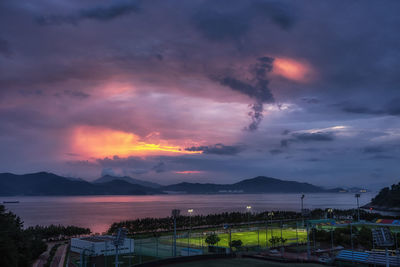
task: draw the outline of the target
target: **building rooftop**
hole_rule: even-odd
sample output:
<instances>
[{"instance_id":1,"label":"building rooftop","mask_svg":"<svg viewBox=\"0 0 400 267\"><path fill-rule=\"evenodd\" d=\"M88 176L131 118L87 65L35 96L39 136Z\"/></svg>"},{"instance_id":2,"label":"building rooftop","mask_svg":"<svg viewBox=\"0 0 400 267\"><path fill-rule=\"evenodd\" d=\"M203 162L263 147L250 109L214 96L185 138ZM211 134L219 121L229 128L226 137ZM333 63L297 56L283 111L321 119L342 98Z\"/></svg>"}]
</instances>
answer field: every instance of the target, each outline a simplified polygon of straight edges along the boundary
<instances>
[{"instance_id":1,"label":"building rooftop","mask_svg":"<svg viewBox=\"0 0 400 267\"><path fill-rule=\"evenodd\" d=\"M101 242L114 241L115 239L115 237L111 236L92 236L88 237L84 237L79 239L91 242Z\"/></svg>"}]
</instances>

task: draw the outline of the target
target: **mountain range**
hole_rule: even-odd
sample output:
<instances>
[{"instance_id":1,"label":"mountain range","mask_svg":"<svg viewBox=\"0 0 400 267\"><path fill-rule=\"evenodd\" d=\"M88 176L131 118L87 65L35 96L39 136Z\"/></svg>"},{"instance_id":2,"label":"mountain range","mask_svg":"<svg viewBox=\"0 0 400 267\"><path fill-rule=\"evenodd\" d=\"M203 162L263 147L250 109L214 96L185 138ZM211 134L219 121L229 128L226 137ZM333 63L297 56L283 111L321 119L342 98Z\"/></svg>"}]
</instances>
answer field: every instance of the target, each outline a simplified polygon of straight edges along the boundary
<instances>
[{"instance_id":1,"label":"mountain range","mask_svg":"<svg viewBox=\"0 0 400 267\"><path fill-rule=\"evenodd\" d=\"M9 196L18 195L137 195L160 194L164 194L160 190L136 184L132 184L122 180L116 179L102 183L92 183L78 179L72 179L45 172L40 172L31 174L19 175L8 173L0 173L0 195L5 195Z\"/></svg>"},{"instance_id":2,"label":"mountain range","mask_svg":"<svg viewBox=\"0 0 400 267\"><path fill-rule=\"evenodd\" d=\"M105 175L93 181L93 183L97 183L95 184L110 182L116 180L122 180L131 184L135 184L147 187L154 188L158 188L162 187L162 186L156 183L145 181L141 180L126 176L121 177L117 176Z\"/></svg>"},{"instance_id":3,"label":"mountain range","mask_svg":"<svg viewBox=\"0 0 400 267\"><path fill-rule=\"evenodd\" d=\"M38 172L29 174L19 175L8 173L0 173L0 195L6 196L25 195L30 195L34 196L41 195L149 195L170 193L203 194L215 194L244 193L248 194L259 193L317 193L340 192L343 188L327 189L307 183L303 183L294 181L287 181L269 177L260 176L231 184L193 183L186 182L164 186L154 183L128 177L119 177L107 175L100 178L92 182L89 182L81 179L65 177L45 172Z\"/></svg>"}]
</instances>

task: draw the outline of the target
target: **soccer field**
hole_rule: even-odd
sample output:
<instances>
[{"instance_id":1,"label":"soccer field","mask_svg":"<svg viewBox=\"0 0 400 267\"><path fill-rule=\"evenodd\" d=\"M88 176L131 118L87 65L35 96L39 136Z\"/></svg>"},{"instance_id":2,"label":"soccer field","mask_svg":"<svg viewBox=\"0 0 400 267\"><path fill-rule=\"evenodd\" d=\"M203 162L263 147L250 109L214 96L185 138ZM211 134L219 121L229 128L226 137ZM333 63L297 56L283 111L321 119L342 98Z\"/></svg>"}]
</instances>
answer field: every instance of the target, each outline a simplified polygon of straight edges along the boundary
<instances>
[{"instance_id":1,"label":"soccer field","mask_svg":"<svg viewBox=\"0 0 400 267\"><path fill-rule=\"evenodd\" d=\"M270 240L272 236L277 237L281 237L281 229L272 229L272 234L270 229L268 229L267 234L265 229L260 229L259 232L257 230L253 231L239 232L235 232L232 230L231 236L231 240L239 240L239 239L243 242L243 246L255 246L259 245L262 247L266 247L266 240L268 240L268 246L271 246ZM296 229L288 228L282 230L282 237L287 240L284 244L291 244L296 243L297 239L299 243L305 243L307 238L306 231L302 229L298 229L296 235ZM177 244L181 246L188 246L188 244L199 247L208 245L204 242L207 236L208 235L200 233L193 233L188 241L187 237L177 239ZM229 247L229 232L217 234L221 240L215 245L223 247Z\"/></svg>"}]
</instances>

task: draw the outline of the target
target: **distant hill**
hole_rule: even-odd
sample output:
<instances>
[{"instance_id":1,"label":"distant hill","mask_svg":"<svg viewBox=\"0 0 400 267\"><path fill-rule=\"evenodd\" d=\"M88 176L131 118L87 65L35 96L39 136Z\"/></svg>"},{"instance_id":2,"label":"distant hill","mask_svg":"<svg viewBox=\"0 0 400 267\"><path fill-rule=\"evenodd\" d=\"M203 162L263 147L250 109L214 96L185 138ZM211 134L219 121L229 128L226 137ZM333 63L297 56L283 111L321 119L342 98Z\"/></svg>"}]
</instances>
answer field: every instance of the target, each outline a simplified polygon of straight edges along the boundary
<instances>
[{"instance_id":1,"label":"distant hill","mask_svg":"<svg viewBox=\"0 0 400 267\"><path fill-rule=\"evenodd\" d=\"M40 172L31 174L19 175L8 173L0 173L0 196L6 196L25 195L34 196L47 195L51 196L74 195L146 195L171 193L204 194L228 194L235 193L239 194L274 193L317 193L340 192L345 190L341 188L327 189L307 183L292 181L287 181L269 177L260 176L231 184L195 183L184 182L166 186L162 186L157 184L128 177L118 177L107 175L100 178L91 183L78 178L68 178L45 172Z\"/></svg>"},{"instance_id":2,"label":"distant hill","mask_svg":"<svg viewBox=\"0 0 400 267\"><path fill-rule=\"evenodd\" d=\"M64 195L138 195L161 194L164 193L157 189L142 186L136 184L132 184L122 180L115 180L108 182L97 184L86 182L88 181L73 180L47 172L36 173L21 175L17 175L9 173L0 173L0 195L6 196L21 195L28 195L32 196L45 195L55 195L59 196Z\"/></svg>"},{"instance_id":3,"label":"distant hill","mask_svg":"<svg viewBox=\"0 0 400 267\"><path fill-rule=\"evenodd\" d=\"M206 193L210 194L223 193L249 193L247 194L256 193L296 193L327 192L336 192L338 191L327 190L317 186L308 183L304 183L293 181L286 181L268 177L259 176L254 178L245 180L232 184L213 184L209 183L205 184L195 183L180 183L162 187L161 190L172 192L181 192L193 194L202 194Z\"/></svg>"},{"instance_id":4,"label":"distant hill","mask_svg":"<svg viewBox=\"0 0 400 267\"><path fill-rule=\"evenodd\" d=\"M103 183L110 182L116 180L122 180L131 184L134 184L152 188L158 188L162 187L159 184L151 182L141 180L126 176L121 177L108 175L105 175L93 181L93 183Z\"/></svg>"},{"instance_id":5,"label":"distant hill","mask_svg":"<svg viewBox=\"0 0 400 267\"><path fill-rule=\"evenodd\" d=\"M379 210L387 210L400 211L400 183L396 184L395 184L390 187L386 187L380 190L380 192L372 199L370 203L364 206L363 208L373 208Z\"/></svg>"}]
</instances>

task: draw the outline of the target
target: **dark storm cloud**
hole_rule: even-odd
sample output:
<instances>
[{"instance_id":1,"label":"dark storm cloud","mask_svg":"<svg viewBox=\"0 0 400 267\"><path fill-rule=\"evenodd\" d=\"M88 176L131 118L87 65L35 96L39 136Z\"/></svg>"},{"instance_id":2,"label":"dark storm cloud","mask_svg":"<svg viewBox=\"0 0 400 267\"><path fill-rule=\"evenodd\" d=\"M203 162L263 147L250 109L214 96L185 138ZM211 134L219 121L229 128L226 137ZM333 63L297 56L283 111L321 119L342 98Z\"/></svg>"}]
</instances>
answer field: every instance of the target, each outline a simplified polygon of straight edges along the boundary
<instances>
[{"instance_id":1,"label":"dark storm cloud","mask_svg":"<svg viewBox=\"0 0 400 267\"><path fill-rule=\"evenodd\" d=\"M269 88L269 81L267 78L267 74L272 71L273 67L273 63L274 59L269 57L262 57L257 60L257 63L250 67L250 73L252 77L250 81L243 81L231 76L227 76L218 78L221 85L226 86L230 88L243 94L248 96L256 101L254 104L250 105L251 111L247 114L251 117L252 121L246 129L250 131L256 131L263 118L263 103L270 103L274 102L274 98Z\"/></svg>"},{"instance_id":2,"label":"dark storm cloud","mask_svg":"<svg viewBox=\"0 0 400 267\"><path fill-rule=\"evenodd\" d=\"M154 171L157 173L161 173L166 171L166 164L164 162L160 161L160 162L153 166L152 169Z\"/></svg>"},{"instance_id":3,"label":"dark storm cloud","mask_svg":"<svg viewBox=\"0 0 400 267\"><path fill-rule=\"evenodd\" d=\"M258 129L258 127L261 122L263 118L263 113L262 115L263 109L263 104L261 103L256 103L251 105L251 110L248 114L251 118L252 121L246 129L250 131L254 131Z\"/></svg>"},{"instance_id":4,"label":"dark storm cloud","mask_svg":"<svg viewBox=\"0 0 400 267\"><path fill-rule=\"evenodd\" d=\"M363 147L380 142L398 142L400 101L390 100L399 98L400 38L398 34L400 1L285 1L154 0L139 2L108 2L37 0L34 5L22 1L0 0L0 31L3 42L0 46L0 145L3 149L0 163L4 171L20 171L34 168L57 169L54 158L59 155L54 146L60 144L66 146L71 137L66 134L77 125L91 125L133 133L141 137L155 131L173 144L178 139L192 147L190 142L212 144L242 142L248 144L245 152L233 157L202 153L178 158L115 158L99 160L95 166L70 168L77 172L83 172L89 168L97 177L102 168L115 168L119 173L148 171L149 179L172 179L173 170L190 170L213 171L204 175L220 181L225 174L228 183L239 173L245 177L262 174L297 179L304 177L319 184L366 182L372 168L381 167L380 183L389 183L396 177L397 165L390 160L363 161L373 156L398 157L398 151L364 153ZM272 58L292 60L310 66L311 78L299 81L277 74L278 68L269 75L268 68L252 68L248 65L259 57L267 55ZM350 126L337 137L292 136L308 129L324 129L336 125ZM273 148L282 138L282 147L266 153L290 152L290 156L282 163L283 155L273 157L266 163L264 151L257 151L263 141L266 147ZM241 114L244 102L249 105L251 121L246 129L260 128L251 134L240 132L245 114ZM287 108L262 110L264 103L283 103ZM39 15L44 15L39 22L63 27L41 27L32 20ZM350 99L356 103L333 108L329 103L339 103ZM168 165L168 170L158 174L160 160ZM37 164L37 150L51 153L41 153L42 166ZM59 151L80 153L71 147L61 147ZM324 158L317 164L306 160L310 158ZM307 146L324 149L310 151L301 150ZM263 115L268 118L268 123L260 124ZM285 135L281 136L282 129L292 129ZM290 151L282 148L293 145Z\"/></svg>"},{"instance_id":5,"label":"dark storm cloud","mask_svg":"<svg viewBox=\"0 0 400 267\"><path fill-rule=\"evenodd\" d=\"M63 90L65 91L53 93L55 94L52 95L56 97L61 97L66 96L71 98L82 99L86 99L90 97L90 94L87 93L83 91L75 90ZM37 96L42 96L42 97L46 96L46 93L42 90L38 89L30 90L25 89L21 89L17 92L21 95L26 97Z\"/></svg>"},{"instance_id":6,"label":"dark storm cloud","mask_svg":"<svg viewBox=\"0 0 400 267\"><path fill-rule=\"evenodd\" d=\"M377 155L374 155L368 158L368 160L392 160L397 159L397 157L393 155L379 154L375 154Z\"/></svg>"},{"instance_id":7,"label":"dark storm cloud","mask_svg":"<svg viewBox=\"0 0 400 267\"><path fill-rule=\"evenodd\" d=\"M10 45L8 41L4 39L3 40L0 36L0 55L7 57L9 57L13 54L13 50L12 50Z\"/></svg>"},{"instance_id":8,"label":"dark storm cloud","mask_svg":"<svg viewBox=\"0 0 400 267\"><path fill-rule=\"evenodd\" d=\"M381 153L386 151L385 147L381 146L367 146L369 147L365 147L363 150L364 153Z\"/></svg>"},{"instance_id":9,"label":"dark storm cloud","mask_svg":"<svg viewBox=\"0 0 400 267\"><path fill-rule=\"evenodd\" d=\"M371 114L376 115L383 114L385 113L381 110L375 110L368 107L358 106L346 106L342 108L343 111L348 113L361 114Z\"/></svg>"},{"instance_id":10,"label":"dark storm cloud","mask_svg":"<svg viewBox=\"0 0 400 267\"><path fill-rule=\"evenodd\" d=\"M206 1L194 15L192 19L197 29L208 39L214 41L229 41L233 40L238 41L245 36L252 27L253 21L258 17L270 19L274 24L279 26L282 30L287 30L293 27L296 19L291 7L284 3L264 1L251 1L247 2L241 1Z\"/></svg>"},{"instance_id":11,"label":"dark storm cloud","mask_svg":"<svg viewBox=\"0 0 400 267\"><path fill-rule=\"evenodd\" d=\"M84 92L75 90L64 90L63 94L70 97L82 99L86 99L86 98L90 97L90 95Z\"/></svg>"},{"instance_id":12,"label":"dark storm cloud","mask_svg":"<svg viewBox=\"0 0 400 267\"><path fill-rule=\"evenodd\" d=\"M269 151L272 155L277 155L283 153L283 150L277 149L273 149Z\"/></svg>"},{"instance_id":13,"label":"dark storm cloud","mask_svg":"<svg viewBox=\"0 0 400 267\"><path fill-rule=\"evenodd\" d=\"M254 7L259 13L271 18L273 22L284 30L288 30L292 28L295 24L297 18L295 13L292 7L283 2L261 1L255 1Z\"/></svg>"},{"instance_id":14,"label":"dark storm cloud","mask_svg":"<svg viewBox=\"0 0 400 267\"><path fill-rule=\"evenodd\" d=\"M217 11L209 10L202 10L197 13L194 17L194 21L196 26L205 37L211 40L236 40L243 36L248 30L250 26L248 19L244 15L243 13L239 14L225 14Z\"/></svg>"},{"instance_id":15,"label":"dark storm cloud","mask_svg":"<svg viewBox=\"0 0 400 267\"><path fill-rule=\"evenodd\" d=\"M293 133L289 139L285 139L281 140L281 147L288 147L290 143L297 143L318 142L329 142L334 140L335 138L334 134L331 132L315 132L313 133Z\"/></svg>"},{"instance_id":16,"label":"dark storm cloud","mask_svg":"<svg viewBox=\"0 0 400 267\"><path fill-rule=\"evenodd\" d=\"M243 151L244 147L239 145L235 146L229 146L221 144L216 144L212 146L202 146L185 148L186 151L200 151L205 154L228 155L235 155Z\"/></svg>"},{"instance_id":17,"label":"dark storm cloud","mask_svg":"<svg viewBox=\"0 0 400 267\"><path fill-rule=\"evenodd\" d=\"M400 115L400 98L395 98L383 104L378 104L378 107L370 107L373 105L377 106L377 104L374 103L369 106L366 106L366 105L347 102L336 104L333 106L337 106L341 108L341 110L347 113L359 114L374 115L389 115L396 116Z\"/></svg>"},{"instance_id":18,"label":"dark storm cloud","mask_svg":"<svg viewBox=\"0 0 400 267\"><path fill-rule=\"evenodd\" d=\"M65 15L46 15L38 17L36 20L40 25L50 25L73 24L78 24L82 20L89 19L101 21L107 21L126 15L139 12L140 10L139 1L122 1L116 2L109 6L103 7L96 7L87 9L83 9L77 12L77 14Z\"/></svg>"},{"instance_id":19,"label":"dark storm cloud","mask_svg":"<svg viewBox=\"0 0 400 267\"><path fill-rule=\"evenodd\" d=\"M400 115L400 98L396 98L396 99L391 100L388 104L386 108L387 112L389 115L393 115L397 116Z\"/></svg>"},{"instance_id":20,"label":"dark storm cloud","mask_svg":"<svg viewBox=\"0 0 400 267\"><path fill-rule=\"evenodd\" d=\"M320 103L320 100L318 98L312 97L303 97L301 100L308 104L316 104Z\"/></svg>"}]
</instances>

